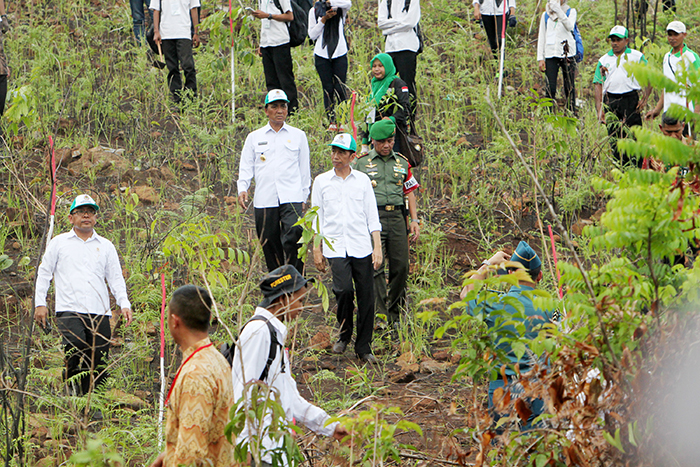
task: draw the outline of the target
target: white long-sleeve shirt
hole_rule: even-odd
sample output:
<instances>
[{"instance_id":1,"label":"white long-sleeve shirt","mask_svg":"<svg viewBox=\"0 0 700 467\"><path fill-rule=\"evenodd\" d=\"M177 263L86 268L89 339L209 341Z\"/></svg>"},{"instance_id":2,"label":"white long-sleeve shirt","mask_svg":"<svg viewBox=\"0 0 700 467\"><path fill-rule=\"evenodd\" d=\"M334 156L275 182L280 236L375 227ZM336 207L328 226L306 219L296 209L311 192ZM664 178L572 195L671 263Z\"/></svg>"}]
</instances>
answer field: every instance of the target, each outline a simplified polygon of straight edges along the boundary
<instances>
[{"instance_id":1,"label":"white long-sleeve shirt","mask_svg":"<svg viewBox=\"0 0 700 467\"><path fill-rule=\"evenodd\" d=\"M271 47L283 45L290 42L290 37L288 27L288 23L265 18L261 20L260 47ZM290 0L280 0L279 3L282 8L278 9L275 4L274 0L259 0L258 5L260 10L273 15L280 14L284 14L288 11L292 11Z\"/></svg>"},{"instance_id":2,"label":"white long-sleeve shirt","mask_svg":"<svg viewBox=\"0 0 700 467\"><path fill-rule=\"evenodd\" d=\"M385 47L385 52L388 53L409 50L415 52L419 51L420 41L414 29L420 21L421 15L420 4L419 0L411 0L408 11L404 12L405 0L392 0L391 13L391 18L389 18L388 11L387 0L380 0L378 6L378 26L384 36L386 36Z\"/></svg>"},{"instance_id":3,"label":"white long-sleeve shirt","mask_svg":"<svg viewBox=\"0 0 700 467\"><path fill-rule=\"evenodd\" d=\"M540 61L549 58L560 58L564 56L562 41L566 41L568 45L568 52L567 57L572 57L576 55L576 44L573 35L573 30L576 24L577 17L577 13L576 9L571 8L567 17L565 9L555 3L551 3L559 18L555 20L551 17L545 22L545 12L541 16L538 38L537 49L537 60Z\"/></svg>"},{"instance_id":4,"label":"white long-sleeve shirt","mask_svg":"<svg viewBox=\"0 0 700 467\"><path fill-rule=\"evenodd\" d=\"M269 320L277 333L277 338L281 346L269 368L268 376L264 382L272 388L271 394L276 394L277 402L282 406L288 423L294 419L318 434L332 437L338 422L324 426L330 417L325 411L304 399L299 393L296 383L292 377L288 353L284 348L288 330L285 325L266 309L259 307L255 311L255 316L259 315ZM271 339L269 330L265 321L255 320L249 322L242 331L237 344L232 367L232 378L234 390L234 399L238 402L243 396L246 383L257 380L260 376L268 359ZM260 427L250 423L242 431L235 444L249 438L251 433L261 433ZM278 448L282 446L267 436L262 438L263 452ZM261 460L271 463L271 454L263 454ZM263 424L269 425L271 419L269 414L263 418ZM281 369L284 354L284 373Z\"/></svg>"},{"instance_id":5,"label":"white long-sleeve shirt","mask_svg":"<svg viewBox=\"0 0 700 467\"><path fill-rule=\"evenodd\" d=\"M322 58L330 58L334 59L347 54L348 50L344 32L344 26L347 13L352 4L350 0L330 0L331 7L342 9L343 14L338 24L338 29L339 37L337 46L332 57L329 57L327 48L323 46L322 36L326 25L321 20L321 18L316 18L314 6L309 10L308 25L308 35L310 39L316 41L314 49L314 54Z\"/></svg>"},{"instance_id":6,"label":"white long-sleeve shirt","mask_svg":"<svg viewBox=\"0 0 700 467\"><path fill-rule=\"evenodd\" d=\"M474 0L473 5L480 4L480 14L488 16L503 16L503 0L501 1L499 5L496 5L496 0L483 0L483 4L478 0ZM506 0L506 13L508 13L510 8L516 9L516 0Z\"/></svg>"},{"instance_id":7,"label":"white long-sleeve shirt","mask_svg":"<svg viewBox=\"0 0 700 467\"><path fill-rule=\"evenodd\" d=\"M46 306L46 299L52 277L55 283L55 312L71 312L111 316L109 295L107 283L120 308L131 308L117 252L113 244L93 231L92 236L85 242L72 230L57 236L51 240L45 252L38 270L35 294L35 306Z\"/></svg>"},{"instance_id":8,"label":"white long-sleeve shirt","mask_svg":"<svg viewBox=\"0 0 700 467\"><path fill-rule=\"evenodd\" d=\"M310 150L305 132L286 124L276 133L269 124L250 133L245 141L241 156L237 186L239 194L249 189L252 179L255 178L256 187L254 198L254 208L277 207L281 204L306 202L309 195L311 182L310 167Z\"/></svg>"},{"instance_id":9,"label":"white long-sleeve shirt","mask_svg":"<svg viewBox=\"0 0 700 467\"><path fill-rule=\"evenodd\" d=\"M316 177L312 191L312 206L318 206L318 228L320 233L330 241L332 248L323 243L323 253L325 257L330 258L344 257L364 258L372 253L371 233L375 231L381 231L381 224L379 218L374 191L369 178L365 173L352 169L349 175L344 179L335 174L335 168Z\"/></svg>"}]
</instances>

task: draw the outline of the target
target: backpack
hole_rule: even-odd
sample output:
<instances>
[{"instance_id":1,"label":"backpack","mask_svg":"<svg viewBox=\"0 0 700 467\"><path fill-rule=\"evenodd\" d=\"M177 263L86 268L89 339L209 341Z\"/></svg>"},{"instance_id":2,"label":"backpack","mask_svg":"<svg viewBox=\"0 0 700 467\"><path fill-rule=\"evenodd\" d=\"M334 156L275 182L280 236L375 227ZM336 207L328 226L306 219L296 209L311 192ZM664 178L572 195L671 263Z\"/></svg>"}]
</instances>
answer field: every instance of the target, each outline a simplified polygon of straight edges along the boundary
<instances>
[{"instance_id":1,"label":"backpack","mask_svg":"<svg viewBox=\"0 0 700 467\"><path fill-rule=\"evenodd\" d=\"M293 21L287 23L290 39L290 47L296 47L303 44L308 36L308 14L309 10L313 5L312 0L290 0L291 7L294 17ZM274 6L283 13L280 0L274 0ZM307 5L308 3L308 8L304 9Z\"/></svg>"},{"instance_id":2,"label":"backpack","mask_svg":"<svg viewBox=\"0 0 700 467\"><path fill-rule=\"evenodd\" d=\"M582 38L577 23L576 23L572 31L572 35L575 41L576 47L576 53L574 57L575 61L579 63L583 61L585 51ZM547 23L549 16L547 12L545 12L545 23ZM568 8L566 14L568 18L571 8Z\"/></svg>"},{"instance_id":3,"label":"backpack","mask_svg":"<svg viewBox=\"0 0 700 467\"><path fill-rule=\"evenodd\" d=\"M273 326L268 319L262 316L256 315L246 322L243 328L244 328L252 321L256 320L265 321L269 331L271 340L269 352L266 364L259 378L260 381L265 381L269 373L270 366L276 357L278 347L281 348L282 346L277 337L277 334ZM235 343L226 343L222 344L219 350L232 367L236 349L236 344ZM285 372L284 363L284 357L282 357L281 366L281 371Z\"/></svg>"}]
</instances>

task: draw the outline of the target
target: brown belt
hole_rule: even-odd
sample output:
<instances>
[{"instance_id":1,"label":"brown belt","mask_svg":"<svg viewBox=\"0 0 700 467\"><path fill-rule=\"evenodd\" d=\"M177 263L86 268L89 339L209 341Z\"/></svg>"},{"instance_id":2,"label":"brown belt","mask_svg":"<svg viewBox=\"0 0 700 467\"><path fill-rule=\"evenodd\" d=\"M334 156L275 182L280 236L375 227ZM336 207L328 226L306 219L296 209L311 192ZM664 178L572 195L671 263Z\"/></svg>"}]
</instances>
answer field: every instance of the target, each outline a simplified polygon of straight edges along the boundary
<instances>
[{"instance_id":1,"label":"brown belt","mask_svg":"<svg viewBox=\"0 0 700 467\"><path fill-rule=\"evenodd\" d=\"M378 206L379 211L380 210L391 211L398 210L402 209L403 206L399 205L386 205L384 206Z\"/></svg>"}]
</instances>

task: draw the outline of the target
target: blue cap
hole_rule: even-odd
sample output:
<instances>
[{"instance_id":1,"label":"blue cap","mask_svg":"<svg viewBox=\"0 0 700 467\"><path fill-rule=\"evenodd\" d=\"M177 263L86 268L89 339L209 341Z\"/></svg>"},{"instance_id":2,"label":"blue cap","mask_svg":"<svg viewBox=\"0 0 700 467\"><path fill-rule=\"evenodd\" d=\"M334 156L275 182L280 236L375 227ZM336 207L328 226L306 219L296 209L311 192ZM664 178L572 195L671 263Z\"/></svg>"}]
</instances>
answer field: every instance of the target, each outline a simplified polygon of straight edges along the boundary
<instances>
[{"instance_id":1,"label":"blue cap","mask_svg":"<svg viewBox=\"0 0 700 467\"><path fill-rule=\"evenodd\" d=\"M510 260L512 262L518 262L522 264L526 270L531 271L535 270L541 267L541 260L535 251L531 248L527 242L521 241L515 251Z\"/></svg>"}]
</instances>

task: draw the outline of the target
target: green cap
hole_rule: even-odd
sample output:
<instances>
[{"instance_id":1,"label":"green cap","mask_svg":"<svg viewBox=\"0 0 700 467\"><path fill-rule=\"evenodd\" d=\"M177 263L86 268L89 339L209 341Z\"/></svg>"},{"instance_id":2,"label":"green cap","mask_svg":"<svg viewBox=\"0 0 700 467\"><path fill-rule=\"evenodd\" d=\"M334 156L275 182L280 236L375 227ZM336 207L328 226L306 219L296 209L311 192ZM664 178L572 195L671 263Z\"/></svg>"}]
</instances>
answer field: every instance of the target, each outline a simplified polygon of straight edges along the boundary
<instances>
[{"instance_id":1,"label":"green cap","mask_svg":"<svg viewBox=\"0 0 700 467\"><path fill-rule=\"evenodd\" d=\"M371 125L369 135L372 140L382 141L389 138L395 135L396 129L394 122L389 119L382 119Z\"/></svg>"},{"instance_id":2,"label":"green cap","mask_svg":"<svg viewBox=\"0 0 700 467\"><path fill-rule=\"evenodd\" d=\"M356 151L357 147L355 139L351 135L347 133L340 133L334 137L333 141L328 145L340 148L340 149L352 151Z\"/></svg>"},{"instance_id":3,"label":"green cap","mask_svg":"<svg viewBox=\"0 0 700 467\"><path fill-rule=\"evenodd\" d=\"M93 198L86 194L83 194L76 197L72 203L70 207L69 213L73 214L72 213L76 208L84 206L89 206L94 207L95 211L99 211L99 207L96 203Z\"/></svg>"}]
</instances>

